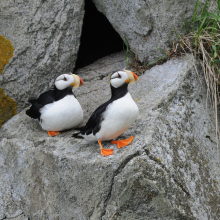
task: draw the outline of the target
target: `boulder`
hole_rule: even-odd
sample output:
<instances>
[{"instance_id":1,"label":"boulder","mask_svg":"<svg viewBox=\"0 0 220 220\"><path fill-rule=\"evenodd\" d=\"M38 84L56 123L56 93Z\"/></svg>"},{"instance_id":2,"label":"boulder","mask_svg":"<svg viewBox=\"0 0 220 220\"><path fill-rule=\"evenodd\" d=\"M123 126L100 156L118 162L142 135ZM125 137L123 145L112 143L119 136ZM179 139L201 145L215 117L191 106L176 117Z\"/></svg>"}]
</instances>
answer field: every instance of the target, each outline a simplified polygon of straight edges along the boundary
<instances>
[{"instance_id":1,"label":"boulder","mask_svg":"<svg viewBox=\"0 0 220 220\"><path fill-rule=\"evenodd\" d=\"M176 33L178 36L182 32L182 28L184 24L184 19L189 22L192 17L195 9L196 0L188 0L184 1L180 0L135 0L137 1L129 0L120 1L116 0L109 1L107 0L93 0L98 10L104 14L108 19L116 31L118 32L125 43L127 42L133 52L137 54L140 61L149 62L161 56L165 56L166 55L165 51L172 45L172 42L177 40ZM162 53L161 49L164 50Z\"/></svg>"},{"instance_id":2,"label":"boulder","mask_svg":"<svg viewBox=\"0 0 220 220\"><path fill-rule=\"evenodd\" d=\"M136 122L119 138L124 139L134 135L135 137L132 144L121 149L117 149L116 145L112 145L108 142L103 142L104 148L114 148L114 155L106 157L101 156L98 143L75 139L70 136L75 131L66 131L55 137L48 137L47 133L41 130L37 120L35 121L25 115L25 110L15 116L5 124L0 131L0 219L9 219L21 216L30 220L59 219L66 220L70 219L107 220L137 219L141 220L156 219L198 219L203 220L220 218L219 176L220 172L218 160L214 121L212 112L207 103L206 87L203 78L202 72L197 74L193 66L198 64L191 55L172 60L146 71L137 82L129 86L130 92L139 107L140 114ZM84 124L92 112L102 103L110 98L110 89L108 83L108 77L114 71L125 67L125 61L121 53L101 60L78 71L86 84L75 92L76 96L79 100L84 110L85 115Z\"/></svg>"},{"instance_id":3,"label":"boulder","mask_svg":"<svg viewBox=\"0 0 220 220\"><path fill-rule=\"evenodd\" d=\"M9 119L12 115L16 114L16 107L19 112L27 106L27 102L29 98L37 96L48 89L53 83L55 77L61 73L72 71L74 67L77 56L79 45L84 13L84 0L78 0L71 1L65 0L37 0L39 1L23 0L16 1L10 0L0 0L1 9L0 10L0 94L1 102L5 101L5 105L1 104L0 106L4 109L2 113L0 110L0 125ZM6 115L8 111L11 112L11 116ZM7 108L9 106L13 107Z\"/></svg>"}]
</instances>

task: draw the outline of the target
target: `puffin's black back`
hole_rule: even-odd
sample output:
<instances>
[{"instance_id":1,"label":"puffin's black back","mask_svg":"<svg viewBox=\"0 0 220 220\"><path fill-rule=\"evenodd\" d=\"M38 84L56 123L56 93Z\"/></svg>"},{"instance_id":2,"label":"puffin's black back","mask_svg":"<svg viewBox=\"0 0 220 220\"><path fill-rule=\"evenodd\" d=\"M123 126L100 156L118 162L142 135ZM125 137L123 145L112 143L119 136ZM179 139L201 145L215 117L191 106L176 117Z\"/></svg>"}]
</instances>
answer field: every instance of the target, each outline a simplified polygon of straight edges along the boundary
<instances>
[{"instance_id":1,"label":"puffin's black back","mask_svg":"<svg viewBox=\"0 0 220 220\"><path fill-rule=\"evenodd\" d=\"M57 101L63 98L67 95L74 95L71 87L69 87L63 90L59 90L55 87L54 86L54 90L50 90L41 94L38 99L35 99L29 100L29 104L30 102L32 105L26 112L26 114L30 117L34 119L39 119L41 114L39 110L46 105L55 102L53 101Z\"/></svg>"},{"instance_id":2,"label":"puffin's black back","mask_svg":"<svg viewBox=\"0 0 220 220\"><path fill-rule=\"evenodd\" d=\"M80 130L80 132L76 134L73 134L73 137L77 138L81 138L77 135L79 134L88 135L92 133L92 131L94 136L100 129L101 123L103 119L103 114L105 111L108 105L115 101L116 100L121 98L127 94L128 90L127 89L128 85L127 83L122 86L118 88L114 88L111 84L111 89L112 95L111 99L100 106L93 112L85 126L77 128L76 129L76 130Z\"/></svg>"}]
</instances>

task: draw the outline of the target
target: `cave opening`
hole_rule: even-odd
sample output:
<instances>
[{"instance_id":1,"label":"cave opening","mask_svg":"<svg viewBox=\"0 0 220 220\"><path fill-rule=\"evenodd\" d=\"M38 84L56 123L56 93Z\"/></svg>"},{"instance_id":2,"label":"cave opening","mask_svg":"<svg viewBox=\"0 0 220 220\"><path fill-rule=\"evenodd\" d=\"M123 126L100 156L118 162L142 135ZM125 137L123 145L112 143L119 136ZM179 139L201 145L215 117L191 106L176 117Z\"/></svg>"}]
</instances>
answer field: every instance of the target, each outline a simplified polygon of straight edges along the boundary
<instances>
[{"instance_id":1,"label":"cave opening","mask_svg":"<svg viewBox=\"0 0 220 220\"><path fill-rule=\"evenodd\" d=\"M75 69L76 70L85 66L93 63L99 59L106 56L123 50L123 41L118 33L114 29L106 17L96 9L96 7L92 0L85 0L85 13L84 17L82 30L79 50L77 59Z\"/></svg>"}]
</instances>

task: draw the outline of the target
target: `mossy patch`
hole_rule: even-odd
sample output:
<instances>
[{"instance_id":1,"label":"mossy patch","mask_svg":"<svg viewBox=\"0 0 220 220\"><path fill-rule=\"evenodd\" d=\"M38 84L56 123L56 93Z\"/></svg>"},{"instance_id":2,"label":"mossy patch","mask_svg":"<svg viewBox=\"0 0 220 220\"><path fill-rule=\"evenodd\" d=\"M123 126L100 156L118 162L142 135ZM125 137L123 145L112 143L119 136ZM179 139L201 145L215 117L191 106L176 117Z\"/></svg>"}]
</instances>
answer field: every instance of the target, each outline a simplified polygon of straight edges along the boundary
<instances>
[{"instance_id":1,"label":"mossy patch","mask_svg":"<svg viewBox=\"0 0 220 220\"><path fill-rule=\"evenodd\" d=\"M15 115L17 114L17 103L12 99L6 95L5 94L2 88L0 88L0 129L4 123Z\"/></svg>"},{"instance_id":2,"label":"mossy patch","mask_svg":"<svg viewBox=\"0 0 220 220\"><path fill-rule=\"evenodd\" d=\"M0 74L2 73L5 65L9 63L9 59L13 56L13 51L14 49L10 41L10 40L7 39L1 35L0 36Z\"/></svg>"},{"instance_id":3,"label":"mossy patch","mask_svg":"<svg viewBox=\"0 0 220 220\"><path fill-rule=\"evenodd\" d=\"M5 94L2 88L0 88L0 129L4 123L15 115L17 114L17 103L12 99L6 95ZM13 56L13 51L14 49L10 41L1 35L0 36L0 74L2 73L5 65L9 63L9 59Z\"/></svg>"}]
</instances>

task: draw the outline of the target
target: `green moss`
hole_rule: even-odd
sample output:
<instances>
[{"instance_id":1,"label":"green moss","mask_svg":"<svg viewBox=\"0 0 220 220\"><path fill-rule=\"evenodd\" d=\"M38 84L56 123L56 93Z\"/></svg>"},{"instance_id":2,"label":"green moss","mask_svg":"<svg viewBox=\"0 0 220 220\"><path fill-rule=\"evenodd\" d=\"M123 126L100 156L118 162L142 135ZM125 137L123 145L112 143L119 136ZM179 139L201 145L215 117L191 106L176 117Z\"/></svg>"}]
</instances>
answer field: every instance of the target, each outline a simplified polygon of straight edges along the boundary
<instances>
[{"instance_id":1,"label":"green moss","mask_svg":"<svg viewBox=\"0 0 220 220\"><path fill-rule=\"evenodd\" d=\"M0 36L0 74L2 73L5 65L9 63L9 59L13 56L13 51L14 49L10 41L11 40L9 40L5 38L1 35Z\"/></svg>"},{"instance_id":2,"label":"green moss","mask_svg":"<svg viewBox=\"0 0 220 220\"><path fill-rule=\"evenodd\" d=\"M15 115L17 114L17 103L12 99L6 95L5 94L2 88L0 88L0 129L4 123Z\"/></svg>"}]
</instances>

